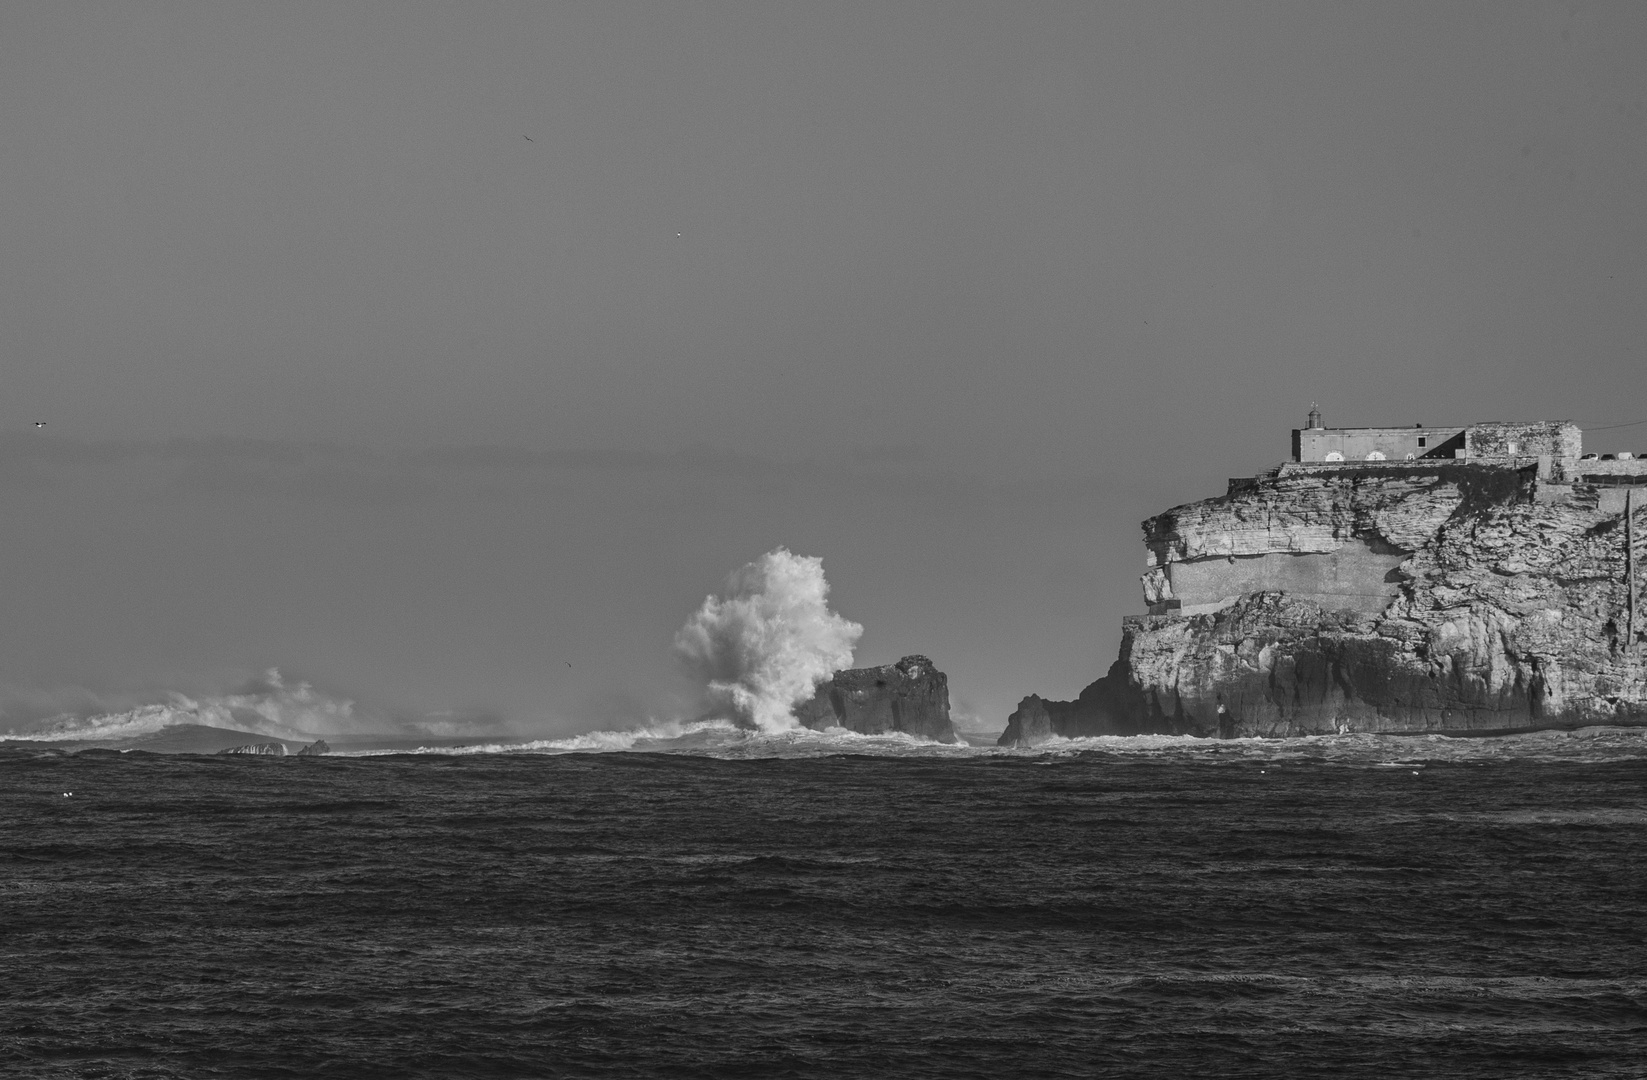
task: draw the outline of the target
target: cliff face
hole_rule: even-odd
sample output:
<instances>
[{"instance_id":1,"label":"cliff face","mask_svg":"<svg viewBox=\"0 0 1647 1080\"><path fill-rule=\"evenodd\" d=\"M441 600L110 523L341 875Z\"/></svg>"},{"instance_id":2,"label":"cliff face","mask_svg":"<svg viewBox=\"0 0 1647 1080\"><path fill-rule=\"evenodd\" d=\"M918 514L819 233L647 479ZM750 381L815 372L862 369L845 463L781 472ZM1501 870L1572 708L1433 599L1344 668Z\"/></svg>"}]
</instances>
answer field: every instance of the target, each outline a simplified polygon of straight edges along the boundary
<instances>
[{"instance_id":1,"label":"cliff face","mask_svg":"<svg viewBox=\"0 0 1647 1080\"><path fill-rule=\"evenodd\" d=\"M928 739L949 742L958 741L950 719L947 679L925 656L906 656L894 665L837 671L829 681L820 685L813 698L794 709L795 716L808 728L842 727L862 734L902 732Z\"/></svg>"},{"instance_id":2,"label":"cliff face","mask_svg":"<svg viewBox=\"0 0 1647 1080\"><path fill-rule=\"evenodd\" d=\"M1629 642L1623 487L1583 483L1549 483L1532 468L1449 464L1371 468L1283 466L1267 477L1233 484L1229 495L1176 508L1143 523L1150 564L1142 583L1152 614L1126 620L1119 660L1072 703L1027 697L1010 719L1003 745L1032 743L1050 736L1157 733L1217 735L1219 703L1227 707L1226 734L1281 736L1349 731L1479 732L1589 723L1647 722L1643 648ZM1636 513L1637 557L1647 514ZM1643 619L1636 615L1635 638L1643 639Z\"/></svg>"}]
</instances>

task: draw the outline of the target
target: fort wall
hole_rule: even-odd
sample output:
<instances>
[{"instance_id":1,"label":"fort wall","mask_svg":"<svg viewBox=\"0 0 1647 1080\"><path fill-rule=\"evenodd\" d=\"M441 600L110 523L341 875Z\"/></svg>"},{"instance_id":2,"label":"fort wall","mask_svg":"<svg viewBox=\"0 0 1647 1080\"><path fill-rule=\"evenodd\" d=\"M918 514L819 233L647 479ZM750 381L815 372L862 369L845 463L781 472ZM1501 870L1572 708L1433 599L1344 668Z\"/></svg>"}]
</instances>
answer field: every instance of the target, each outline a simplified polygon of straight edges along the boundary
<instances>
[{"instance_id":1,"label":"fort wall","mask_svg":"<svg viewBox=\"0 0 1647 1080\"><path fill-rule=\"evenodd\" d=\"M1575 423L1549 421L1523 422L1487 421L1470 425L1467 431L1467 451L1470 458L1484 457L1549 456L1553 458L1578 458L1582 453L1582 431Z\"/></svg>"},{"instance_id":2,"label":"fort wall","mask_svg":"<svg viewBox=\"0 0 1647 1080\"><path fill-rule=\"evenodd\" d=\"M1582 453L1582 430L1570 422L1546 421L1513 422L1489 421L1470 425L1434 428L1394 427L1329 428L1318 426L1320 413L1311 411L1311 427L1292 430L1292 460L1301 463L1368 462L1434 459L1482 459L1494 462L1522 458L1579 458Z\"/></svg>"},{"instance_id":3,"label":"fort wall","mask_svg":"<svg viewBox=\"0 0 1647 1080\"><path fill-rule=\"evenodd\" d=\"M1647 459L1639 458L1620 460L1602 460L1592 459L1567 459L1555 463L1554 476L1566 482L1591 482L1605 485L1616 478L1627 482L1632 478L1640 478L1640 482L1647 483Z\"/></svg>"},{"instance_id":4,"label":"fort wall","mask_svg":"<svg viewBox=\"0 0 1647 1080\"><path fill-rule=\"evenodd\" d=\"M1462 427L1440 428L1405 427L1401 428L1308 428L1293 430L1293 456L1295 461L1308 462L1382 460L1407 460L1421 458L1454 458L1466 445L1466 429Z\"/></svg>"}]
</instances>

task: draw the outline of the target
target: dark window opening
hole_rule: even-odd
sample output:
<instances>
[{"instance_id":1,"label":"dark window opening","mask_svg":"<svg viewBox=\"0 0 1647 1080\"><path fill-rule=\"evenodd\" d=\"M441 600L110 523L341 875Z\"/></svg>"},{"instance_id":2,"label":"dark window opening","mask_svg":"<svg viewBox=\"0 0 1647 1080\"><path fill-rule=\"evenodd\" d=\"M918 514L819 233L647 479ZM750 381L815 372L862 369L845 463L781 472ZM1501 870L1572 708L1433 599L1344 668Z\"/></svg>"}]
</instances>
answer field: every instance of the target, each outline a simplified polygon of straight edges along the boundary
<instances>
[{"instance_id":1,"label":"dark window opening","mask_svg":"<svg viewBox=\"0 0 1647 1080\"><path fill-rule=\"evenodd\" d=\"M1427 444L1427 438L1420 436L1417 441L1419 447L1425 447Z\"/></svg>"}]
</instances>

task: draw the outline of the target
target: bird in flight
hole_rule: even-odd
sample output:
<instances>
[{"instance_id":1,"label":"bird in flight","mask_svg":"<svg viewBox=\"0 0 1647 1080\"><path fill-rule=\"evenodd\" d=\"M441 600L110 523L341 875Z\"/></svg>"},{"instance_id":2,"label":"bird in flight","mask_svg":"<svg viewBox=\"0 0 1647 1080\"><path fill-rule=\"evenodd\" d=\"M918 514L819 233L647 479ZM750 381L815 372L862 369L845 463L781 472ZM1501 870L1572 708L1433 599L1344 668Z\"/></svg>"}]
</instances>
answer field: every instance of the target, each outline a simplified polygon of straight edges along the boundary
<instances>
[{"instance_id":1,"label":"bird in flight","mask_svg":"<svg viewBox=\"0 0 1647 1080\"><path fill-rule=\"evenodd\" d=\"M524 138L528 141L535 141L536 140L532 140L529 136L524 136L523 134L523 138Z\"/></svg>"},{"instance_id":2,"label":"bird in flight","mask_svg":"<svg viewBox=\"0 0 1647 1080\"><path fill-rule=\"evenodd\" d=\"M46 422L42 421L36 421L33 425L37 428L43 428L46 426Z\"/></svg>"}]
</instances>

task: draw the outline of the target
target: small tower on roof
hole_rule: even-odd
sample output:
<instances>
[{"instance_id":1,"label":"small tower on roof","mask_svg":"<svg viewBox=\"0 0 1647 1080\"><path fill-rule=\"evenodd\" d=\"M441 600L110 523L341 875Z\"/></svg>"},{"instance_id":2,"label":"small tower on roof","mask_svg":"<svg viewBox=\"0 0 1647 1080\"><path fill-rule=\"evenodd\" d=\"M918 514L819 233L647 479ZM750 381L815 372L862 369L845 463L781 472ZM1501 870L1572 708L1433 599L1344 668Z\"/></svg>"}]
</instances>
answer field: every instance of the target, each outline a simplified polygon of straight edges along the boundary
<instances>
[{"instance_id":1,"label":"small tower on roof","mask_svg":"<svg viewBox=\"0 0 1647 1080\"><path fill-rule=\"evenodd\" d=\"M1323 428L1322 419L1322 415L1317 404L1312 401L1310 412L1308 414L1307 430L1318 430Z\"/></svg>"}]
</instances>

